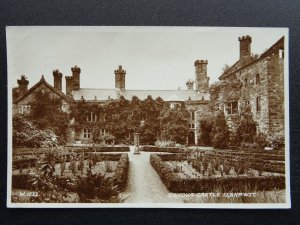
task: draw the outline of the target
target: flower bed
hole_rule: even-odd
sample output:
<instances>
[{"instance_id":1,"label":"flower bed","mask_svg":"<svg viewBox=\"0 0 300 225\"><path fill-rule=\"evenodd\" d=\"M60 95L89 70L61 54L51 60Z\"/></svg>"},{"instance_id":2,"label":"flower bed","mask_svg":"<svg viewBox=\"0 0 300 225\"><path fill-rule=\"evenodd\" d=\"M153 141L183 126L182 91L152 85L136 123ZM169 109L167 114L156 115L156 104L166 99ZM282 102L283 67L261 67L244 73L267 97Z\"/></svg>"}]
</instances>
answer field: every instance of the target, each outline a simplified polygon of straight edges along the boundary
<instances>
[{"instance_id":1,"label":"flower bed","mask_svg":"<svg viewBox=\"0 0 300 225\"><path fill-rule=\"evenodd\" d=\"M239 192L255 190L255 191L270 190L274 190L274 188L283 189L285 188L285 176L276 176L254 177L243 176L231 177L216 177L194 178L183 178L173 171L171 167L166 163L166 156L162 156L155 154L150 154L150 160L151 164L161 178L162 182L165 184L169 191L179 193L190 193L207 192L211 192L215 190L222 192L230 192L237 191Z\"/></svg>"},{"instance_id":2,"label":"flower bed","mask_svg":"<svg viewBox=\"0 0 300 225\"><path fill-rule=\"evenodd\" d=\"M115 169L111 177L111 181L113 186L117 186L118 190L121 191L125 189L128 173L129 165L129 161L128 156L125 152L121 154L95 154L94 157L96 157L96 161L118 161ZM30 174L26 173L24 174L13 174L12 177L12 188L23 189L27 189L29 190L33 188L31 182L29 181L37 175L35 174ZM64 181L68 178L65 176L60 176L56 175L54 179L57 185L62 184L66 183ZM68 191L74 191L75 187L71 185ZM82 175L83 178L86 175ZM72 179L76 179L76 176L75 178L73 177Z\"/></svg>"},{"instance_id":3,"label":"flower bed","mask_svg":"<svg viewBox=\"0 0 300 225\"><path fill-rule=\"evenodd\" d=\"M142 151L149 152L158 152L175 153L185 153L189 150L181 148L177 147L165 147L165 148L153 146L141 146L140 150Z\"/></svg>"}]
</instances>

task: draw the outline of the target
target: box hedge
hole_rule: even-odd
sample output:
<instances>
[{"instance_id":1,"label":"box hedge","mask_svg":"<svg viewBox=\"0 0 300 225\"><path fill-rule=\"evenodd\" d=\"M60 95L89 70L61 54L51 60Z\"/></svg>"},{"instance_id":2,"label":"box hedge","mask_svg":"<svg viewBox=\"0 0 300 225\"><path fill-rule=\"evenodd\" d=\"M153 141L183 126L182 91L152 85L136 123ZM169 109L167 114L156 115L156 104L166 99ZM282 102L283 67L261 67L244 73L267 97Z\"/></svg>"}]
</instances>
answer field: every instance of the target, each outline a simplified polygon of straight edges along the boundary
<instances>
[{"instance_id":1,"label":"box hedge","mask_svg":"<svg viewBox=\"0 0 300 225\"><path fill-rule=\"evenodd\" d=\"M156 154L150 154L150 160L151 164L161 178L162 181L170 192L181 193L197 193L212 192L215 190L222 192L236 192L257 191L274 190L274 188L281 189L285 188L285 176L277 176L255 177L245 177L215 178L181 178L164 162L166 158L162 158L166 156L160 156Z\"/></svg>"}]
</instances>

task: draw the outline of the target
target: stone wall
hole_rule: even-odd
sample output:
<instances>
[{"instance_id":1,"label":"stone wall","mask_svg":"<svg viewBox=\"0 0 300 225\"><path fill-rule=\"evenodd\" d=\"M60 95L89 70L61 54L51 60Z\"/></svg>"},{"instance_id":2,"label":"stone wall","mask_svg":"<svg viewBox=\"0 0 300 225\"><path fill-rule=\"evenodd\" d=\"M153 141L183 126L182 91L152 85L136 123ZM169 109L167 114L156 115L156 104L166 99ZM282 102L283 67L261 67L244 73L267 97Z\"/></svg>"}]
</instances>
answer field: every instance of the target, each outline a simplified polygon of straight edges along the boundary
<instances>
[{"instance_id":1,"label":"stone wall","mask_svg":"<svg viewBox=\"0 0 300 225\"><path fill-rule=\"evenodd\" d=\"M246 104L246 100L250 104L254 120L258 123L258 132L269 133L269 107L268 103L269 99L268 94L268 88L269 84L268 75L269 74L268 70L269 64L268 59L265 58L254 63L246 67L239 72L240 73L239 77L243 84L241 91L241 96L238 102L240 111ZM261 99L260 100L260 110L258 110L257 105L257 98ZM259 81L256 80L259 76Z\"/></svg>"},{"instance_id":2,"label":"stone wall","mask_svg":"<svg viewBox=\"0 0 300 225\"><path fill-rule=\"evenodd\" d=\"M270 132L284 134L284 78L284 66L283 68L284 63L284 59L279 58L279 56L275 54L274 54L268 58L269 64L269 72L268 77L269 83L268 90L269 100L268 104L269 112L270 128Z\"/></svg>"}]
</instances>

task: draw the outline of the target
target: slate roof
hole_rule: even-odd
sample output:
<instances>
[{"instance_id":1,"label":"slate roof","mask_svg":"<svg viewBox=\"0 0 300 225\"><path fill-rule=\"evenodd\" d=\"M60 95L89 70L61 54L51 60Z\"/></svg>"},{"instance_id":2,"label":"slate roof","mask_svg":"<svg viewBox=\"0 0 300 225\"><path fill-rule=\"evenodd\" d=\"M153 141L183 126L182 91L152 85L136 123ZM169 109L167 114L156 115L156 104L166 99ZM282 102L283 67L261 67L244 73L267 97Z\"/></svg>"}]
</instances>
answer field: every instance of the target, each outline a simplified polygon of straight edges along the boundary
<instances>
[{"instance_id":1,"label":"slate roof","mask_svg":"<svg viewBox=\"0 0 300 225\"><path fill-rule=\"evenodd\" d=\"M76 102L76 100L81 100L82 96L83 96L85 100L90 101L94 100L97 101L105 101L111 99L117 99L118 97L116 89L96 89L82 88L77 91L74 91L72 92L73 98Z\"/></svg>"},{"instance_id":2,"label":"slate roof","mask_svg":"<svg viewBox=\"0 0 300 225\"><path fill-rule=\"evenodd\" d=\"M159 97L166 101L173 101L202 100L200 99L209 100L209 93L200 93L194 90L127 90L120 92L116 89L86 89L84 88L77 91L73 91L72 94L75 101L81 100L81 97L88 101L105 101L111 99L117 99L119 95L125 96L125 99L131 100L133 96L135 96L142 100L147 98L150 94L154 100Z\"/></svg>"}]
</instances>

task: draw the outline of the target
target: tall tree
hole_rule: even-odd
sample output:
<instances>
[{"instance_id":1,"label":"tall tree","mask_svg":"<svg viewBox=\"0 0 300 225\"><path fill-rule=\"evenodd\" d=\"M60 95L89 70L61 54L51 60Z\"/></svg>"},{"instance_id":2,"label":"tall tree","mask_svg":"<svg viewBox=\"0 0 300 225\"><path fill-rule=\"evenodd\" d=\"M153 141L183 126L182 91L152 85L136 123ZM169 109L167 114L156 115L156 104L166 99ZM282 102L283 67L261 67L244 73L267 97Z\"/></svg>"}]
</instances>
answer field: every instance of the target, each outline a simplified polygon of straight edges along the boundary
<instances>
[{"instance_id":1,"label":"tall tree","mask_svg":"<svg viewBox=\"0 0 300 225\"><path fill-rule=\"evenodd\" d=\"M160 123L161 137L162 139L171 140L181 144L185 144L186 143L189 127L189 113L186 109L183 103L180 107L180 105L176 105L174 108L170 108L168 104L166 104L166 105L161 112L160 117Z\"/></svg>"},{"instance_id":2,"label":"tall tree","mask_svg":"<svg viewBox=\"0 0 300 225\"><path fill-rule=\"evenodd\" d=\"M62 111L62 104L63 104L61 99L57 97L53 97L50 93L43 90L41 90L35 93L33 101L31 103L31 112L28 118L34 125L38 126L38 128L42 130L49 129L53 131L59 138L63 143L66 139L66 132L68 125L68 117L67 113Z\"/></svg>"},{"instance_id":3,"label":"tall tree","mask_svg":"<svg viewBox=\"0 0 300 225\"><path fill-rule=\"evenodd\" d=\"M236 140L239 141L239 144L243 142L248 143L253 143L256 136L256 125L257 125L253 118L253 115L251 111L251 107L248 105L243 108L242 110L241 117L237 127L236 134Z\"/></svg>"},{"instance_id":4,"label":"tall tree","mask_svg":"<svg viewBox=\"0 0 300 225\"><path fill-rule=\"evenodd\" d=\"M226 122L225 116L223 110L219 110L221 111L216 112L214 119L213 127L212 130L212 134L213 146L216 148L220 148L222 149L228 147L229 141L229 130L228 126Z\"/></svg>"}]
</instances>

